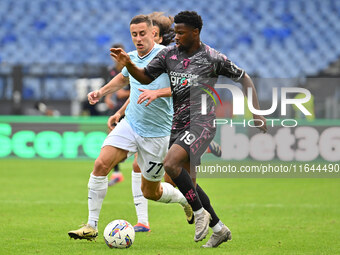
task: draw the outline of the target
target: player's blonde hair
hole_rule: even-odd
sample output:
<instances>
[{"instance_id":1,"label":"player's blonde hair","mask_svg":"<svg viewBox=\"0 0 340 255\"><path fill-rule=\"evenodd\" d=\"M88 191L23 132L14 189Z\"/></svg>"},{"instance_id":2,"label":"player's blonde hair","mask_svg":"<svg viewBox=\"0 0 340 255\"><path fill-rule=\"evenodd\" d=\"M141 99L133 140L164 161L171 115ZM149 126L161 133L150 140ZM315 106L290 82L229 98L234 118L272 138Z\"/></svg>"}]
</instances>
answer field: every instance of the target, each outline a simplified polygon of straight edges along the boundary
<instances>
[{"instance_id":1,"label":"player's blonde hair","mask_svg":"<svg viewBox=\"0 0 340 255\"><path fill-rule=\"evenodd\" d=\"M173 42L175 35L174 30L172 27L174 20L175 19L171 16L166 16L165 17L164 12L154 12L148 15L151 19L154 26L158 26L160 31L160 37L164 38L163 39L161 44L166 46Z\"/></svg>"}]
</instances>

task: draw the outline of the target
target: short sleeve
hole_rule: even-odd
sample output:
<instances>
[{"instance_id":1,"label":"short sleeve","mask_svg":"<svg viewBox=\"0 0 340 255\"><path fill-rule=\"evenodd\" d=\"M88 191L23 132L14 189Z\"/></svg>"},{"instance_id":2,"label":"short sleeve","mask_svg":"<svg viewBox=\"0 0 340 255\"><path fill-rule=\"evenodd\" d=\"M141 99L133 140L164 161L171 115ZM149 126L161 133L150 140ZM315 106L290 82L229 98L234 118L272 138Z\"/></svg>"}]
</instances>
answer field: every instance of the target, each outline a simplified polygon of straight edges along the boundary
<instances>
[{"instance_id":1,"label":"short sleeve","mask_svg":"<svg viewBox=\"0 0 340 255\"><path fill-rule=\"evenodd\" d=\"M121 72L124 77L128 77L129 75L128 71L126 67L124 67Z\"/></svg>"},{"instance_id":2,"label":"short sleeve","mask_svg":"<svg viewBox=\"0 0 340 255\"><path fill-rule=\"evenodd\" d=\"M168 50L169 49L165 48L159 52L150 62L145 68L145 73L153 80L154 80L162 74L167 72L166 57Z\"/></svg>"},{"instance_id":3,"label":"short sleeve","mask_svg":"<svg viewBox=\"0 0 340 255\"><path fill-rule=\"evenodd\" d=\"M241 79L243 76L245 72L244 70L240 68L236 65L223 54L222 53L218 53L216 61L217 61L215 66L216 70L215 69L216 74L225 76L233 80L233 81L237 81Z\"/></svg>"}]
</instances>

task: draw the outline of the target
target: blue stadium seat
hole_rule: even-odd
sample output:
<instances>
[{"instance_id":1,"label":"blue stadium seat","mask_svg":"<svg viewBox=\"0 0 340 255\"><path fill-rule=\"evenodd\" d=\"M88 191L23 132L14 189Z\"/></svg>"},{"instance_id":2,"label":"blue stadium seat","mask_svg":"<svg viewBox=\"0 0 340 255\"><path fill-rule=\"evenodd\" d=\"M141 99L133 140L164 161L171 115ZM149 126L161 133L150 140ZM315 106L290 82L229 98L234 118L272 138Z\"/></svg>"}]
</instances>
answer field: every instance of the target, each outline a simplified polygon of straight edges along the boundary
<instances>
[{"instance_id":1,"label":"blue stadium seat","mask_svg":"<svg viewBox=\"0 0 340 255\"><path fill-rule=\"evenodd\" d=\"M103 64L110 63L107 50L113 42L123 42L128 50L133 50L133 46L128 29L130 19L137 14L161 10L167 11L171 16L184 9L193 9L199 12L205 21L202 33L202 40L228 55L234 54L236 59L244 51L251 52L253 56L259 56L269 53L269 57L263 58L269 67L291 61L289 57L300 52L309 55L312 60L324 58L312 67L304 56L295 62L300 66L293 69L288 65L274 70L280 75L297 75L297 73L317 73L329 63L339 58L340 54L340 45L338 41L340 34L340 0L325 0L321 2L317 0L291 0L281 1L273 0L255 1L251 0L229 1L226 9L226 2L220 0L202 1L196 1L194 7L191 1L142 0L138 1L127 0L118 2L108 0L96 1L88 0L78 1L56 0L21 0L20 6L9 0L1 0L0 5L0 57L2 62L29 64L34 62L43 63L90 63ZM245 60L240 60L249 70L266 75L270 74L258 66L258 57L248 57L244 56Z\"/></svg>"}]
</instances>

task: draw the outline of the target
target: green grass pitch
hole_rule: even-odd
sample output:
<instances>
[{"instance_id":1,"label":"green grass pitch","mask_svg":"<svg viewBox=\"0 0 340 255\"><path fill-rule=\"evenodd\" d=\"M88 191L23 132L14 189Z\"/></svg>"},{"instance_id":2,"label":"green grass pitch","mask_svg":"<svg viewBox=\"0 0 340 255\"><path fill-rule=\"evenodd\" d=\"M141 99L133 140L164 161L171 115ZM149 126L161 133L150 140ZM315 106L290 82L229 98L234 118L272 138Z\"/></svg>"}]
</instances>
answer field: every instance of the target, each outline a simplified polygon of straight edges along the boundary
<instances>
[{"instance_id":1,"label":"green grass pitch","mask_svg":"<svg viewBox=\"0 0 340 255\"><path fill-rule=\"evenodd\" d=\"M137 233L134 244L127 250L111 250L106 246L102 237L103 230L110 221L122 218L135 225L136 217L131 191L131 161L122 164L125 181L109 189L102 210L99 225L99 236L96 242L81 240L70 240L67 234L69 230L78 228L79 224L87 222L87 182L94 161L82 160L39 160L1 159L0 164L0 227L2 235L0 239L0 254L153 254L157 255L180 254L293 254L340 254L340 179L255 179L202 178L198 181L210 197L213 205L220 218L228 225L232 232L233 240L215 249L204 250L199 247L207 241L194 243L194 226L187 224L181 206L174 204L162 204L149 201L149 218L152 231L148 233Z\"/></svg>"}]
</instances>

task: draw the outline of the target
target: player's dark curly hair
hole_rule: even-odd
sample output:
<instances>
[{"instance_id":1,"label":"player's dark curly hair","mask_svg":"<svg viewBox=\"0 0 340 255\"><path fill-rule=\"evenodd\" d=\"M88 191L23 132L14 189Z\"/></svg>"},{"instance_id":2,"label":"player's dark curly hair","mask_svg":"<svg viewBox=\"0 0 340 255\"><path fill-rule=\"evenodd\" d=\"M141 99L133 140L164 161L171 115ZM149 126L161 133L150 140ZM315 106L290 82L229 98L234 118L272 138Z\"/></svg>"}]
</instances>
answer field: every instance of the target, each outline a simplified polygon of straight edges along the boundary
<instances>
[{"instance_id":1,"label":"player's dark curly hair","mask_svg":"<svg viewBox=\"0 0 340 255\"><path fill-rule=\"evenodd\" d=\"M176 24L183 23L186 25L192 26L194 28L198 28L200 32L201 31L203 24L203 22L201 16L196 13L198 12L192 11L183 11L179 13L174 17L174 21Z\"/></svg>"},{"instance_id":2,"label":"player's dark curly hair","mask_svg":"<svg viewBox=\"0 0 340 255\"><path fill-rule=\"evenodd\" d=\"M160 31L159 33L160 37L162 37L163 40L162 40L161 44L165 46L169 45L170 43L174 41L175 34L172 25L174 21L173 17L169 16L164 16L163 14L165 13L161 12L154 12L148 15L152 20L153 24L153 25L158 27Z\"/></svg>"}]
</instances>

